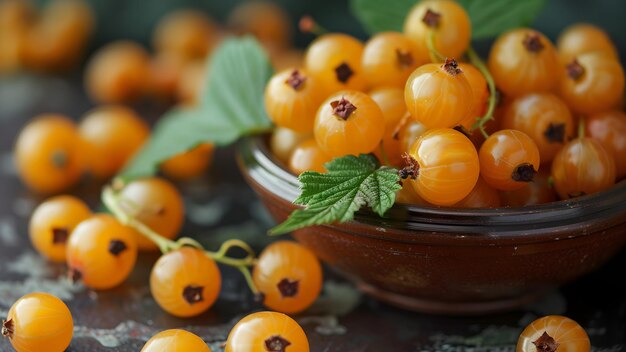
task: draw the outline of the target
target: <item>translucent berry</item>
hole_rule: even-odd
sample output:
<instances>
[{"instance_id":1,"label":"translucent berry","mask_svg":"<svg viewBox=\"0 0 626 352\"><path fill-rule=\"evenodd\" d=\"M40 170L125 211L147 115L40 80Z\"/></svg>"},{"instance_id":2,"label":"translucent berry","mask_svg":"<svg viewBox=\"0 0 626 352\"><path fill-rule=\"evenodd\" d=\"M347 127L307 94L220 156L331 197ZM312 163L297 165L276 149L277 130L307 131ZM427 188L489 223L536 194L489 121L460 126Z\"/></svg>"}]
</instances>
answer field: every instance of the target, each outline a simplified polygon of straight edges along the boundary
<instances>
[{"instance_id":1,"label":"translucent berry","mask_svg":"<svg viewBox=\"0 0 626 352\"><path fill-rule=\"evenodd\" d=\"M264 298L264 305L273 310L288 313L297 313L309 307L319 295L322 285L322 270L318 259L309 249L297 243L288 241L278 241L266 247L259 257L253 271L253 280Z\"/></svg>"},{"instance_id":2,"label":"translucent berry","mask_svg":"<svg viewBox=\"0 0 626 352\"><path fill-rule=\"evenodd\" d=\"M149 340L146 343L141 350L141 352L187 352L191 351L196 352L211 352L211 350L201 338L194 334L185 330L179 329L172 329L163 331L155 335Z\"/></svg>"},{"instance_id":3,"label":"translucent berry","mask_svg":"<svg viewBox=\"0 0 626 352\"><path fill-rule=\"evenodd\" d=\"M73 335L73 320L70 311L63 301L51 294L38 292L25 295L16 301L10 309L6 320L2 321L1 333L3 337L8 338L14 349L18 352L32 352L36 351L57 352L64 352L70 343Z\"/></svg>"},{"instance_id":4,"label":"translucent berry","mask_svg":"<svg viewBox=\"0 0 626 352\"><path fill-rule=\"evenodd\" d=\"M79 281L89 288L101 290L113 288L123 282L133 269L137 255L137 247L131 229L122 225L112 216L105 214L100 214L93 216L77 225L71 235L67 245L66 257L70 278L74 281Z\"/></svg>"},{"instance_id":5,"label":"translucent berry","mask_svg":"<svg viewBox=\"0 0 626 352\"><path fill-rule=\"evenodd\" d=\"M405 125L400 128L398 132L398 137L400 144L400 149L403 153L408 152L410 148L419 137L427 131L427 128L422 124L416 121L408 121Z\"/></svg>"},{"instance_id":6,"label":"translucent berry","mask_svg":"<svg viewBox=\"0 0 626 352\"><path fill-rule=\"evenodd\" d=\"M553 161L551 174L554 182L554 186L561 199L566 199L590 194L608 189L615 183L615 162L612 155L597 141L593 139L582 137L571 141L560 150Z\"/></svg>"},{"instance_id":7,"label":"translucent berry","mask_svg":"<svg viewBox=\"0 0 626 352\"><path fill-rule=\"evenodd\" d=\"M385 131L381 143L381 147L374 151L376 155L382 163L388 162L390 165L399 166L402 161L401 155L407 151L402 149L399 134L400 125L408 114L404 102L404 94L403 89L386 87L380 88L370 91L369 95L375 101L382 111L385 122ZM382 155L383 149L385 155Z\"/></svg>"},{"instance_id":8,"label":"translucent berry","mask_svg":"<svg viewBox=\"0 0 626 352\"><path fill-rule=\"evenodd\" d=\"M106 179L114 175L130 160L149 137L149 127L134 111L122 106L109 105L99 107L87 113L79 125L79 132L85 143L86 162L88 171L97 178Z\"/></svg>"},{"instance_id":9,"label":"translucent berry","mask_svg":"<svg viewBox=\"0 0 626 352\"><path fill-rule=\"evenodd\" d=\"M40 115L23 128L18 137L15 145L14 156L19 176L26 186L39 193L55 193L65 190L77 183L84 168L84 159L82 143L75 125L72 121L62 115Z\"/></svg>"},{"instance_id":10,"label":"translucent berry","mask_svg":"<svg viewBox=\"0 0 626 352\"><path fill-rule=\"evenodd\" d=\"M585 119L586 135L600 142L607 152L610 152L614 158L616 166L616 178L619 180L626 175L626 113L618 110L610 110L610 111L594 114Z\"/></svg>"},{"instance_id":11,"label":"translucent berry","mask_svg":"<svg viewBox=\"0 0 626 352\"><path fill-rule=\"evenodd\" d=\"M140 179L133 181L124 187L120 193L121 205L126 212L165 238L172 239L177 236L184 222L184 206L182 197L176 188L169 182L161 178L153 177ZM154 250L158 247L152 242L136 231L132 230L136 242L140 250Z\"/></svg>"},{"instance_id":12,"label":"translucent berry","mask_svg":"<svg viewBox=\"0 0 626 352\"><path fill-rule=\"evenodd\" d=\"M312 132L316 112L321 102L324 100L325 96L323 89L319 84L316 77L308 75L305 71L297 69L287 69L276 74L271 78L266 87L265 92L265 106L269 117L276 125L302 133Z\"/></svg>"},{"instance_id":13,"label":"translucent berry","mask_svg":"<svg viewBox=\"0 0 626 352\"><path fill-rule=\"evenodd\" d=\"M279 160L285 164L288 164L292 153L300 143L312 137L312 134L306 133L299 133L286 128L277 127L274 130L270 139L270 148L273 153Z\"/></svg>"},{"instance_id":14,"label":"translucent berry","mask_svg":"<svg viewBox=\"0 0 626 352\"><path fill-rule=\"evenodd\" d=\"M517 98L512 101L501 120L501 125L503 129L512 129L521 131L528 135L536 144L539 150L541 162L546 164L552 161L555 155L574 134L574 123L572 114L566 104L559 98L551 93L532 93Z\"/></svg>"},{"instance_id":15,"label":"translucent berry","mask_svg":"<svg viewBox=\"0 0 626 352\"><path fill-rule=\"evenodd\" d=\"M204 143L186 152L177 155L169 159L160 165L161 171L169 178L177 180L184 181L198 178L208 169L212 162L214 149L213 144L209 143Z\"/></svg>"},{"instance_id":16,"label":"translucent berry","mask_svg":"<svg viewBox=\"0 0 626 352\"><path fill-rule=\"evenodd\" d=\"M479 166L478 157L475 147L465 135L453 129L434 129L426 132L412 145L405 161L405 168L400 171L402 177L412 184L419 196L428 202L437 205L452 205L462 200L472 191L479 177Z\"/></svg>"},{"instance_id":17,"label":"translucent berry","mask_svg":"<svg viewBox=\"0 0 626 352\"><path fill-rule=\"evenodd\" d=\"M410 38L414 40L422 57L428 60L428 47L427 43L431 31L434 31L434 45L436 50L443 55L449 57L461 57L468 47L470 43L472 29L470 19L466 11L456 1L446 0L425 0L420 2L411 9L404 22L404 33Z\"/></svg>"},{"instance_id":18,"label":"translucent berry","mask_svg":"<svg viewBox=\"0 0 626 352\"><path fill-rule=\"evenodd\" d=\"M566 63L570 62L579 55L587 53L600 51L608 54L618 59L618 53L614 44L605 31L591 24L583 23L579 23L567 27L560 35L557 41L557 49L562 62Z\"/></svg>"},{"instance_id":19,"label":"translucent berry","mask_svg":"<svg viewBox=\"0 0 626 352\"><path fill-rule=\"evenodd\" d=\"M209 309L214 303L220 291L221 285L221 276L218 268L214 260L210 258L201 250L189 247L182 248L165 254L155 263L150 276L150 288L152 295L161 308L173 315L180 317L189 317L198 315Z\"/></svg>"},{"instance_id":20,"label":"translucent berry","mask_svg":"<svg viewBox=\"0 0 626 352\"><path fill-rule=\"evenodd\" d=\"M496 41L492 47L489 55L488 66L498 88L511 97L523 95L528 93L550 91L557 85L562 73L556 51L549 39L542 34L532 29L521 28L509 31L501 35Z\"/></svg>"},{"instance_id":21,"label":"translucent berry","mask_svg":"<svg viewBox=\"0 0 626 352\"><path fill-rule=\"evenodd\" d=\"M414 118L428 128L446 128L455 126L472 114L473 108L473 96L472 89L455 59L449 59L443 64L426 64L415 70L408 79L405 88L405 102L408 110Z\"/></svg>"},{"instance_id":22,"label":"translucent berry","mask_svg":"<svg viewBox=\"0 0 626 352\"><path fill-rule=\"evenodd\" d=\"M479 151L480 167L480 172L487 184L499 190L512 190L524 187L527 182L531 182L539 169L540 163L540 156L539 151L535 143L529 136L522 132L515 130L505 129L492 134L482 145Z\"/></svg>"},{"instance_id":23,"label":"translucent berry","mask_svg":"<svg viewBox=\"0 0 626 352\"><path fill-rule=\"evenodd\" d=\"M363 91L366 87L366 79L361 66L361 59L364 48L362 43L349 35L333 33L321 36L310 45L305 55L305 66L308 73L317 78L321 85L326 96L341 90L358 90Z\"/></svg>"},{"instance_id":24,"label":"translucent berry","mask_svg":"<svg viewBox=\"0 0 626 352\"><path fill-rule=\"evenodd\" d=\"M572 319L562 316L553 315L540 318L534 321L525 328L519 337L516 349L517 352L533 352L537 351L548 352L564 351L573 352L587 352L591 350L591 345L588 335L582 327Z\"/></svg>"},{"instance_id":25,"label":"translucent berry","mask_svg":"<svg viewBox=\"0 0 626 352\"><path fill-rule=\"evenodd\" d=\"M299 175L306 171L316 171L324 174L326 171L324 164L332 160L317 144L316 139L311 138L298 144L291 155L289 162L289 168L294 174Z\"/></svg>"},{"instance_id":26,"label":"translucent berry","mask_svg":"<svg viewBox=\"0 0 626 352\"><path fill-rule=\"evenodd\" d=\"M501 201L497 190L488 185L480 176L471 192L459 202L454 205L455 207L466 208L495 208L501 206Z\"/></svg>"},{"instance_id":27,"label":"translucent berry","mask_svg":"<svg viewBox=\"0 0 626 352\"><path fill-rule=\"evenodd\" d=\"M297 352L309 352L309 345L307 337L303 330L296 321L284 314L276 312L257 312L249 315L240 320L233 328L228 337L225 348L225 352L256 351Z\"/></svg>"},{"instance_id":28,"label":"translucent berry","mask_svg":"<svg viewBox=\"0 0 626 352\"><path fill-rule=\"evenodd\" d=\"M575 113L586 114L601 112L616 107L624 95L625 80L624 71L619 61L613 57L601 52L593 52L591 53L581 54L566 64L566 73L561 80L560 87L560 94L563 99Z\"/></svg>"},{"instance_id":29,"label":"translucent berry","mask_svg":"<svg viewBox=\"0 0 626 352\"><path fill-rule=\"evenodd\" d=\"M467 63L458 63L459 66L471 88L473 97L472 104L472 112L462 121L460 123L468 132L471 131L472 126L477 122L477 118L484 115L487 109L487 102L490 94L488 88L486 80L483 75L474 65Z\"/></svg>"},{"instance_id":30,"label":"translucent berry","mask_svg":"<svg viewBox=\"0 0 626 352\"><path fill-rule=\"evenodd\" d=\"M337 157L349 154L357 155L370 153L377 148L383 136L385 121L381 110L374 100L364 93L356 91L341 91L330 96L320 107L317 113L314 128L315 139L322 150L332 157Z\"/></svg>"},{"instance_id":31,"label":"translucent berry","mask_svg":"<svg viewBox=\"0 0 626 352\"><path fill-rule=\"evenodd\" d=\"M405 83L410 74L418 67L429 62L428 56L418 51L418 48L414 42L403 34L395 32L384 32L375 35L365 45L362 58L362 69L370 87L387 87L404 88Z\"/></svg>"},{"instance_id":32,"label":"translucent berry","mask_svg":"<svg viewBox=\"0 0 626 352\"><path fill-rule=\"evenodd\" d=\"M557 200L556 193L549 178L551 173L540 170L539 172L534 178L532 182L528 182L524 187L510 191L501 191L500 195L503 205L513 207L521 207L549 203Z\"/></svg>"},{"instance_id":33,"label":"translucent berry","mask_svg":"<svg viewBox=\"0 0 626 352\"><path fill-rule=\"evenodd\" d=\"M51 261L60 262L65 262L66 256L66 244L73 229L81 222L86 219L91 215L91 211L85 203L79 199L72 196L64 195L48 199L39 205L32 214L29 223L29 231L31 243L37 251Z\"/></svg>"}]
</instances>

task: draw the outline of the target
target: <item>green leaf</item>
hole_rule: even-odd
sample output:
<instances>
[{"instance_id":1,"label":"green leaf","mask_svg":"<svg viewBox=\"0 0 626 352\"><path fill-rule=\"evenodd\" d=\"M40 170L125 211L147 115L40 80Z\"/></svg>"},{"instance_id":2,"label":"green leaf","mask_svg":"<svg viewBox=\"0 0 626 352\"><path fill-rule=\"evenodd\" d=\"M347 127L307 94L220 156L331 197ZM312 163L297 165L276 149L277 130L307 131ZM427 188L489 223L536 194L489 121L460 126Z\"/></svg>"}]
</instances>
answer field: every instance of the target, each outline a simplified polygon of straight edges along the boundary
<instances>
[{"instance_id":1,"label":"green leaf","mask_svg":"<svg viewBox=\"0 0 626 352\"><path fill-rule=\"evenodd\" d=\"M328 172L324 174L316 172L306 172L300 175L299 180L301 184L301 194L293 203L307 206L303 209L295 210L285 222L270 230L270 234L275 235L283 234L304 227L352 220L356 211L366 204L381 217L394 204L397 190L401 188L399 183L400 179L396 169L384 166L379 166L376 158L371 155L362 155L358 157L350 155L335 159L325 165Z\"/></svg>"},{"instance_id":2,"label":"green leaf","mask_svg":"<svg viewBox=\"0 0 626 352\"><path fill-rule=\"evenodd\" d=\"M474 39L480 39L494 37L501 33L513 28L530 25L545 5L546 0L457 0L467 11L472 23ZM354 14L371 34L384 31L402 31L405 17L413 6L419 2L418 0L351 0L351 8Z\"/></svg>"},{"instance_id":3,"label":"green leaf","mask_svg":"<svg viewBox=\"0 0 626 352\"><path fill-rule=\"evenodd\" d=\"M176 108L165 114L157 124L149 140L118 176L126 180L153 175L157 170L159 164L173 156L192 149L202 143L209 142L219 146L231 144L241 137L270 129L271 123L265 112L263 97L265 85L271 74L271 68L267 55L257 42L250 37L227 39L217 50L212 57L206 86L198 107L186 109Z\"/></svg>"}]
</instances>

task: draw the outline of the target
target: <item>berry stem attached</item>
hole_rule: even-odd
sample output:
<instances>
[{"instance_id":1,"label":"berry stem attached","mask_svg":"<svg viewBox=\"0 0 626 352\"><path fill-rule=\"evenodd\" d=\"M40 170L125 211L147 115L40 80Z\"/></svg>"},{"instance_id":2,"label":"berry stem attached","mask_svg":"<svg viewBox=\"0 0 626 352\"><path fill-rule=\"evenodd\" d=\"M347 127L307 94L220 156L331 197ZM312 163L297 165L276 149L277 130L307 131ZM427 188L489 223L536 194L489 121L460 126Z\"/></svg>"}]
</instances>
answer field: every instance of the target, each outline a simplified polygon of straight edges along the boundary
<instances>
[{"instance_id":1,"label":"berry stem attached","mask_svg":"<svg viewBox=\"0 0 626 352\"><path fill-rule=\"evenodd\" d=\"M429 55L432 62L435 63L441 62L445 61L445 56L438 52L435 46L435 29L430 29L428 38L427 42L427 46L429 51Z\"/></svg>"},{"instance_id":2,"label":"berry stem attached","mask_svg":"<svg viewBox=\"0 0 626 352\"><path fill-rule=\"evenodd\" d=\"M162 236L126 212L122 206L122 200L118 193L121 189L117 188L117 193L112 186L107 186L103 188L102 196L102 200L105 205L122 224L131 227L155 244L163 254L179 249L185 246L193 247L203 251L209 257L221 264L237 268L243 275L249 287L253 294L257 295L259 291L252 280L249 267L253 266L256 262L254 250L246 243L237 239L233 239L225 241L216 252L206 251L198 241L188 237L182 237L176 241L170 240ZM247 254L243 259L228 257L227 252L234 247L242 248Z\"/></svg>"},{"instance_id":3,"label":"berry stem attached","mask_svg":"<svg viewBox=\"0 0 626 352\"><path fill-rule=\"evenodd\" d=\"M472 125L470 132L474 132L478 128L485 138L488 138L489 136L485 129L485 125L488 121L493 120L493 113L494 113L497 100L497 93L495 83L493 78L484 62L471 46L468 49L467 53L471 63L476 66L486 79L489 91L488 108L485 114L481 117L477 117L477 122Z\"/></svg>"}]
</instances>

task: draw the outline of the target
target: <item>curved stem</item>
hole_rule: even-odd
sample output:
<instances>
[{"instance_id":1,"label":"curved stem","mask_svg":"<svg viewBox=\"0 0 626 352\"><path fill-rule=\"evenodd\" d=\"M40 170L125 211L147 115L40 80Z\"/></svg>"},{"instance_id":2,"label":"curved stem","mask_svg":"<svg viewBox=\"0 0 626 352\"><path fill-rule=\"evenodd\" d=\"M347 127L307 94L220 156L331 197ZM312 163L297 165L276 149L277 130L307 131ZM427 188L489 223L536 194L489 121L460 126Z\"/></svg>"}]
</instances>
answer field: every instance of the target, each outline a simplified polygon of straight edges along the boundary
<instances>
[{"instance_id":1,"label":"curved stem","mask_svg":"<svg viewBox=\"0 0 626 352\"><path fill-rule=\"evenodd\" d=\"M431 29L429 32L427 43L430 58L433 63L441 62L445 61L445 56L438 52L435 46L435 30Z\"/></svg>"},{"instance_id":2,"label":"curved stem","mask_svg":"<svg viewBox=\"0 0 626 352\"><path fill-rule=\"evenodd\" d=\"M476 66L486 79L489 91L488 108L486 112L482 117L478 117L476 123L471 128L470 132L477 130L478 128L485 138L489 137L488 133L485 130L485 124L489 121L493 119L493 114L495 110L497 95L495 83L493 78L484 62L470 45L467 52L471 63Z\"/></svg>"},{"instance_id":3,"label":"curved stem","mask_svg":"<svg viewBox=\"0 0 626 352\"><path fill-rule=\"evenodd\" d=\"M176 241L170 240L162 236L143 223L127 213L122 204L122 199L112 186L105 186L102 193L102 200L105 205L121 223L136 230L142 235L157 245L159 249L163 254L188 246L204 251L206 255L221 264L237 268L244 276L249 287L256 296L259 292L251 278L249 267L255 265L255 254L252 248L246 243L237 239L232 239L223 243L217 252L206 251L200 243L194 239L187 237L182 237ZM226 252L233 247L238 247L246 251L247 256L241 259L228 257Z\"/></svg>"}]
</instances>

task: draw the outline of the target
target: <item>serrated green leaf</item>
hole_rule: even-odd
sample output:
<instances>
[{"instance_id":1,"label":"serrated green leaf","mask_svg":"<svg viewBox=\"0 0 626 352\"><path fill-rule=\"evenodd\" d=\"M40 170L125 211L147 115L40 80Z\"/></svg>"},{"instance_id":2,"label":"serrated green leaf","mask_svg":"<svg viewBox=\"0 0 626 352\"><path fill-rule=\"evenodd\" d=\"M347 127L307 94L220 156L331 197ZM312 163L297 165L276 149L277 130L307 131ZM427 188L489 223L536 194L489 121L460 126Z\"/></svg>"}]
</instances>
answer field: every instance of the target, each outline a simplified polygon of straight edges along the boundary
<instances>
[{"instance_id":1,"label":"serrated green leaf","mask_svg":"<svg viewBox=\"0 0 626 352\"><path fill-rule=\"evenodd\" d=\"M544 7L546 0L457 0L467 11L472 23L474 39L480 39L494 37L510 29L529 25ZM420 0L351 0L351 8L354 14L361 22L367 31L371 33L386 31L402 31L404 20L410 9Z\"/></svg>"},{"instance_id":2,"label":"serrated green leaf","mask_svg":"<svg viewBox=\"0 0 626 352\"><path fill-rule=\"evenodd\" d=\"M350 156L335 159L325 165L328 172L324 174L316 172L306 172L300 175L299 180L301 184L301 194L293 203L306 206L305 210L295 210L285 222L270 230L270 234L275 235L283 234L303 227L338 222L345 222L353 219L355 211L366 205L381 216L394 204L397 190L401 188L399 184L400 179L396 169L384 166L380 167L375 157L368 155Z\"/></svg>"},{"instance_id":3,"label":"serrated green leaf","mask_svg":"<svg viewBox=\"0 0 626 352\"><path fill-rule=\"evenodd\" d=\"M189 150L202 143L210 142L219 146L231 144L241 137L267 130L271 127L271 123L265 112L263 97L265 85L271 74L271 68L267 55L257 42L250 37L227 39L216 51L211 60L205 93L201 98L199 107L187 109L175 108L166 113L157 124L149 140L118 176L126 180L153 175L157 170L160 163L176 155Z\"/></svg>"}]
</instances>

